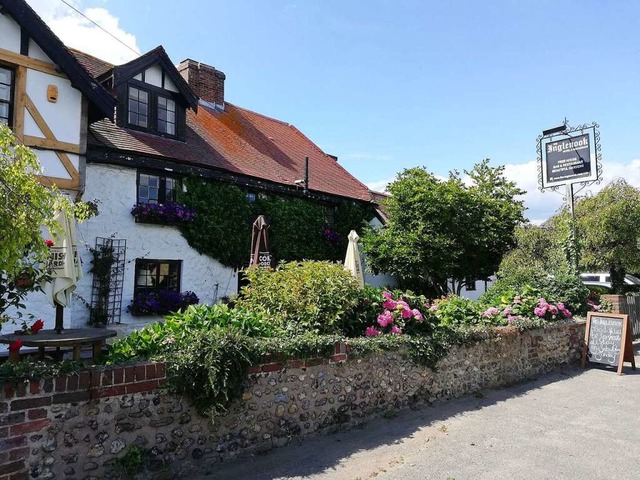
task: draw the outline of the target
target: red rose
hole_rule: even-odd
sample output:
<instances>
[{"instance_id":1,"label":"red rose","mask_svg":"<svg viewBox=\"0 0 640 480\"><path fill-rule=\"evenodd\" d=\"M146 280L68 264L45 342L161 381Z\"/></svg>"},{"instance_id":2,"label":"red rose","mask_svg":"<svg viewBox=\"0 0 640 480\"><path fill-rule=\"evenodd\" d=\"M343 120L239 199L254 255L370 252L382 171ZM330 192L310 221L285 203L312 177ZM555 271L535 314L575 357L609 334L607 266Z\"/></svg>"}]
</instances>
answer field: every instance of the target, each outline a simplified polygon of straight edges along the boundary
<instances>
[{"instance_id":1,"label":"red rose","mask_svg":"<svg viewBox=\"0 0 640 480\"><path fill-rule=\"evenodd\" d=\"M54 242L51 240L49 239L45 241L46 246L48 247L52 247L54 246Z\"/></svg>"},{"instance_id":2,"label":"red rose","mask_svg":"<svg viewBox=\"0 0 640 480\"><path fill-rule=\"evenodd\" d=\"M43 320L39 319L30 327L30 330L32 334L35 334L40 330L44 328L44 324Z\"/></svg>"},{"instance_id":3,"label":"red rose","mask_svg":"<svg viewBox=\"0 0 640 480\"><path fill-rule=\"evenodd\" d=\"M18 352L22 346L23 342L19 339L14 341L9 345L9 351L12 352Z\"/></svg>"}]
</instances>

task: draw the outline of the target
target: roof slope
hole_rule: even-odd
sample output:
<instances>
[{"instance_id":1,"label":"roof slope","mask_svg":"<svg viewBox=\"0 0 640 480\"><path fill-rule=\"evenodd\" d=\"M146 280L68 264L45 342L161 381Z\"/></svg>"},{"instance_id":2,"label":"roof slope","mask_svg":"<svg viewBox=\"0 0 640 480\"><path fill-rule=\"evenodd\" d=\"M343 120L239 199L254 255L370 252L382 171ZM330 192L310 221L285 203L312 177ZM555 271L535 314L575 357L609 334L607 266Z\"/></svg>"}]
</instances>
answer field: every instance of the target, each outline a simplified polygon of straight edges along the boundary
<instances>
[{"instance_id":1,"label":"roof slope","mask_svg":"<svg viewBox=\"0 0 640 480\"><path fill-rule=\"evenodd\" d=\"M99 77L114 67L114 65L84 52L71 48L69 50L83 67L95 78Z\"/></svg>"},{"instance_id":2,"label":"roof slope","mask_svg":"<svg viewBox=\"0 0 640 480\"><path fill-rule=\"evenodd\" d=\"M0 9L9 13L38 45L58 66L69 78L73 86L82 92L97 109L101 115L112 119L116 100L101 86L95 80L46 24L24 0L0 0Z\"/></svg>"},{"instance_id":3,"label":"roof slope","mask_svg":"<svg viewBox=\"0 0 640 480\"><path fill-rule=\"evenodd\" d=\"M102 120L91 125L90 145L128 153L160 158L181 163L219 170L293 187L296 181L305 178L305 157L309 157L309 191L366 201L371 201L372 197L367 187L350 174L332 157L324 152L294 126L226 102L224 111L200 104L197 112L187 111L186 141L182 142L120 127L109 120ZM89 70L99 74L109 65L81 52L77 52L80 61L86 63Z\"/></svg>"}]
</instances>

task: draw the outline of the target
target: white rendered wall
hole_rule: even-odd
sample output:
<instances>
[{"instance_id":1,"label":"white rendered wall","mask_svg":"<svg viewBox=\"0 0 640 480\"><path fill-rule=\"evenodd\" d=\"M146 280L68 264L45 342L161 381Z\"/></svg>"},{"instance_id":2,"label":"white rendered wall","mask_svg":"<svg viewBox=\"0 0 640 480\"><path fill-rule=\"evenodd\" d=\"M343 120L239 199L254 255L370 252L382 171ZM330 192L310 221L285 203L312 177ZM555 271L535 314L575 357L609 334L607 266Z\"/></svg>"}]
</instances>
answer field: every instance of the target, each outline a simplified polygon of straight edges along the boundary
<instances>
[{"instance_id":1,"label":"white rendered wall","mask_svg":"<svg viewBox=\"0 0 640 480\"><path fill-rule=\"evenodd\" d=\"M0 48L11 51L18 54L20 51L20 46L21 34L19 25L8 15L4 15L0 14Z\"/></svg>"},{"instance_id":2,"label":"white rendered wall","mask_svg":"<svg viewBox=\"0 0 640 480\"><path fill-rule=\"evenodd\" d=\"M387 287L392 288L397 285L397 281L395 277L391 275L383 274L375 275L369 271L366 262L366 258L363 254L362 257L365 284L375 287ZM378 218L373 218L369 223L373 228L377 229L382 227L383 225ZM357 232L360 234L363 232Z\"/></svg>"},{"instance_id":3,"label":"white rendered wall","mask_svg":"<svg viewBox=\"0 0 640 480\"><path fill-rule=\"evenodd\" d=\"M133 297L135 266L135 258L174 260L182 260L181 281L180 291L194 291L202 303L212 303L218 286L218 299L226 295L230 296L236 293L237 278L233 269L222 266L219 262L192 249L175 227L143 224L136 224L130 211L136 202L136 170L132 169L105 165L87 164L86 190L83 198L87 200L98 199L100 214L79 226L77 233L79 247L85 276L76 292L84 298L90 301L91 293L90 255L86 247L94 247L96 237L112 237L126 239L127 245L123 292L122 324L115 329L125 332L140 328L148 323L158 321L162 317L133 317L125 311ZM71 326L80 327L85 326L88 319L88 310L79 302L75 302L71 314Z\"/></svg>"},{"instance_id":4,"label":"white rendered wall","mask_svg":"<svg viewBox=\"0 0 640 480\"><path fill-rule=\"evenodd\" d=\"M82 95L80 91L72 87L68 79L29 69L27 75L26 88L29 96L47 124L54 134L57 140L75 144L80 144L81 120L81 109ZM25 134L42 137L42 133L33 120L29 115L25 115ZM47 85L55 85L58 89L58 99L56 103L52 103L47 100Z\"/></svg>"},{"instance_id":5,"label":"white rendered wall","mask_svg":"<svg viewBox=\"0 0 640 480\"><path fill-rule=\"evenodd\" d=\"M153 65L145 71L145 82L154 86L158 87L162 87L162 70L158 65Z\"/></svg>"},{"instance_id":6,"label":"white rendered wall","mask_svg":"<svg viewBox=\"0 0 640 480\"><path fill-rule=\"evenodd\" d=\"M49 62L51 62L51 60L48 56L40 47L34 40L30 39L29 42L29 57Z\"/></svg>"}]
</instances>

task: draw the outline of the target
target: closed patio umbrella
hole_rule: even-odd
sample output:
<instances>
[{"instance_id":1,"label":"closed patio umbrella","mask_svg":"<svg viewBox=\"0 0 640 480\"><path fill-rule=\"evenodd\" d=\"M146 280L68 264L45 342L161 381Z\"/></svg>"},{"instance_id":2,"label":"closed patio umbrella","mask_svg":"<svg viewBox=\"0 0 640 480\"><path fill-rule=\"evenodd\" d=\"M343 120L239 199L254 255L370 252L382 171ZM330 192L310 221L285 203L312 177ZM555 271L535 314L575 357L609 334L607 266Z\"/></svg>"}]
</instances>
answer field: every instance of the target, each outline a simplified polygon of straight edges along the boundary
<instances>
[{"instance_id":1,"label":"closed patio umbrella","mask_svg":"<svg viewBox=\"0 0 640 480\"><path fill-rule=\"evenodd\" d=\"M348 236L349 241L344 264L344 268L350 272L358 282L360 286L364 286L364 280L362 266L358 245L357 243L360 237L357 234L355 230L351 230Z\"/></svg>"},{"instance_id":2,"label":"closed patio umbrella","mask_svg":"<svg viewBox=\"0 0 640 480\"><path fill-rule=\"evenodd\" d=\"M57 211L53 219L59 224L59 232L51 236L53 244L50 248L50 261L49 266L51 279L43 285L43 290L48 300L56 309L56 322L55 329L59 334L63 328L63 322L64 308L70 305L72 292L76 289L77 282L82 277L75 234L75 222L70 220L64 211Z\"/></svg>"},{"instance_id":3,"label":"closed patio umbrella","mask_svg":"<svg viewBox=\"0 0 640 480\"><path fill-rule=\"evenodd\" d=\"M268 233L269 225L264 215L260 215L254 222L252 228L251 254L250 261L250 266L257 265L264 267L272 267L272 257L269 246L269 237Z\"/></svg>"}]
</instances>

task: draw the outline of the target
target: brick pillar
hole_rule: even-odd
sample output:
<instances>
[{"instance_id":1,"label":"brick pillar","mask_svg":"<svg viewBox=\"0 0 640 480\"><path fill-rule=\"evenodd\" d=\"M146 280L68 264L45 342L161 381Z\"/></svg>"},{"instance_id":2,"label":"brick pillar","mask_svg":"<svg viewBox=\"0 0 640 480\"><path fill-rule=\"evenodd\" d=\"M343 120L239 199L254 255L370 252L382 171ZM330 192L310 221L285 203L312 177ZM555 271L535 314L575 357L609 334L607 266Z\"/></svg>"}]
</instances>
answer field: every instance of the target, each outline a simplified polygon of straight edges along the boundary
<instances>
[{"instance_id":1,"label":"brick pillar","mask_svg":"<svg viewBox=\"0 0 640 480\"><path fill-rule=\"evenodd\" d=\"M600 297L611 302L613 306L612 309L612 313L624 314L628 313L627 310L626 298L624 295L610 294L604 294L600 296Z\"/></svg>"}]
</instances>

